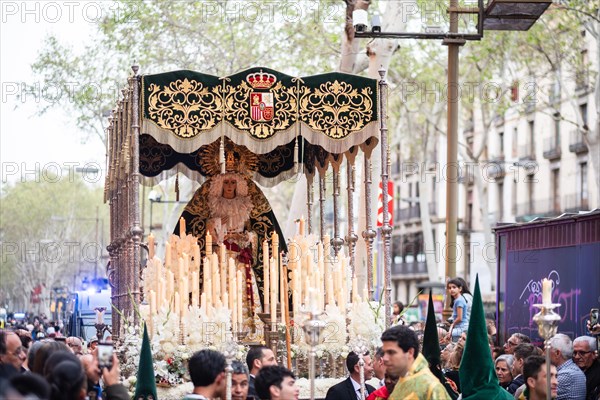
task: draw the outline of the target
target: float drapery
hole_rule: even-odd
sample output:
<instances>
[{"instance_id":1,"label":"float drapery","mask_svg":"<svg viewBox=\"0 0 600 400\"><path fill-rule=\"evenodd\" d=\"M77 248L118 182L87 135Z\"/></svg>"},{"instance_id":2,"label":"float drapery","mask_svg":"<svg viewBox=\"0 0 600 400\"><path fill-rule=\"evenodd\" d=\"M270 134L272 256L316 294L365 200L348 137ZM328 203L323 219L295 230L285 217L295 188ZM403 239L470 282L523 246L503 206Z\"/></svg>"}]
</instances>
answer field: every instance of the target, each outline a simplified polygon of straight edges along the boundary
<instances>
[{"instance_id":1,"label":"float drapery","mask_svg":"<svg viewBox=\"0 0 600 400\"><path fill-rule=\"evenodd\" d=\"M377 145L379 136L378 109L378 87L377 80L343 73L331 73L305 77L294 77L266 68L252 68L224 78L186 70L142 76L141 99L140 172L146 184L153 184L175 173L180 172L195 180L206 175L199 158L205 148L224 137L258 155L259 165L253 179L264 186L272 186L295 175L295 161L301 163L306 175L313 176L316 170L325 170L329 164L338 165L345 154L352 158L358 148L369 151Z\"/></svg>"}]
</instances>

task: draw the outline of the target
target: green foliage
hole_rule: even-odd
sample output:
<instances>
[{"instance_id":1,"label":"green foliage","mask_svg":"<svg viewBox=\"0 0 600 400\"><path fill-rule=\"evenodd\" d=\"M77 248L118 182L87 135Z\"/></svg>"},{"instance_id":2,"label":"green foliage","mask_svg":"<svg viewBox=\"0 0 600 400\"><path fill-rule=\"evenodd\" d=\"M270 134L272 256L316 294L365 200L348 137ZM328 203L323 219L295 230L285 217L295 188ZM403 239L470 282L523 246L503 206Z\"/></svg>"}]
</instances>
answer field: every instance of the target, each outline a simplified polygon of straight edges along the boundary
<instances>
[{"instance_id":1,"label":"green foliage","mask_svg":"<svg viewBox=\"0 0 600 400\"><path fill-rule=\"evenodd\" d=\"M100 232L102 228L108 229L108 223L104 224L102 220L108 221L106 209L103 205L102 188L92 187L77 175L54 176L42 173L35 180L25 181L5 186L0 197L0 219L2 223L2 258L0 266L2 301L11 298L15 301L23 301L23 293L28 293L35 285L44 284L48 290L54 285L72 285L73 271L82 270L82 263L95 257L104 244L95 242L107 236L107 232ZM96 209L98 213L98 233L96 233ZM102 260L98 259L98 264L102 273Z\"/></svg>"},{"instance_id":2,"label":"green foliage","mask_svg":"<svg viewBox=\"0 0 600 400\"><path fill-rule=\"evenodd\" d=\"M64 46L54 37L49 37L32 67L46 82L63 94L39 110L44 112L54 107L66 107L74 112L79 127L87 132L104 137L104 115L115 106L134 60L141 66L140 72L146 74L178 69L188 69L223 76L254 66L267 66L292 75L305 75L335 70L339 58L340 38L345 16L343 2L333 1L274 3L227 1L203 2L134 0L107 3L104 18L87 47L80 53Z\"/></svg>"}]
</instances>

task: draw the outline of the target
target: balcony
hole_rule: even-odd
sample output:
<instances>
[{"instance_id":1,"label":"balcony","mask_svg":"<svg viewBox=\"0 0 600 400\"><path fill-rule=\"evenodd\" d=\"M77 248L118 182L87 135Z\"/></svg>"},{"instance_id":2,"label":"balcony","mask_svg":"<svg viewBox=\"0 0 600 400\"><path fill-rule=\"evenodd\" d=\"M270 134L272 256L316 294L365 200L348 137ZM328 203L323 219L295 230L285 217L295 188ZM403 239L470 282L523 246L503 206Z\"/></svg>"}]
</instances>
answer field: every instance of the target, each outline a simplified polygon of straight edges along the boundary
<instances>
[{"instance_id":1,"label":"balcony","mask_svg":"<svg viewBox=\"0 0 600 400\"><path fill-rule=\"evenodd\" d=\"M494 156L484 167L484 177L488 180L498 180L503 179L506 174L506 164L504 160L504 156Z\"/></svg>"},{"instance_id":2,"label":"balcony","mask_svg":"<svg viewBox=\"0 0 600 400\"><path fill-rule=\"evenodd\" d=\"M561 155L561 151L559 137L553 136L555 137L546 138L544 141L544 145L543 158L550 160L556 160L560 159Z\"/></svg>"},{"instance_id":3,"label":"balcony","mask_svg":"<svg viewBox=\"0 0 600 400\"><path fill-rule=\"evenodd\" d=\"M516 222L525 222L530 221L537 217L551 217L560 215L562 212L559 198L547 198L549 199L533 200L529 202L521 203L516 204L515 212Z\"/></svg>"},{"instance_id":4,"label":"balcony","mask_svg":"<svg viewBox=\"0 0 600 400\"><path fill-rule=\"evenodd\" d=\"M535 148L533 144L534 143L527 143L527 144L519 146L518 157L519 157L519 161L534 161L535 159Z\"/></svg>"},{"instance_id":5,"label":"balcony","mask_svg":"<svg viewBox=\"0 0 600 400\"><path fill-rule=\"evenodd\" d=\"M426 262L422 261L416 261L412 262L392 263L392 275L419 275L427 277L427 269Z\"/></svg>"},{"instance_id":6,"label":"balcony","mask_svg":"<svg viewBox=\"0 0 600 400\"><path fill-rule=\"evenodd\" d=\"M585 211L589 210L589 200L586 194L579 193L575 194L565 195L563 198L563 202L564 212L574 212Z\"/></svg>"},{"instance_id":7,"label":"balcony","mask_svg":"<svg viewBox=\"0 0 600 400\"><path fill-rule=\"evenodd\" d=\"M583 135L583 131L580 129L573 129L570 133L569 151L577 154L588 153L588 148L584 140Z\"/></svg>"},{"instance_id":8,"label":"balcony","mask_svg":"<svg viewBox=\"0 0 600 400\"><path fill-rule=\"evenodd\" d=\"M587 93L591 89L590 84L590 76L588 68L583 68L575 73L575 88L577 93L580 94Z\"/></svg>"},{"instance_id":9,"label":"balcony","mask_svg":"<svg viewBox=\"0 0 600 400\"><path fill-rule=\"evenodd\" d=\"M403 223L409 222L413 220L417 220L421 218L420 210L420 206L418 205L412 205L408 207L401 209L396 212L396 216L395 221L396 223L405 222ZM429 211L431 216L437 215L436 204L434 203L429 203Z\"/></svg>"}]
</instances>

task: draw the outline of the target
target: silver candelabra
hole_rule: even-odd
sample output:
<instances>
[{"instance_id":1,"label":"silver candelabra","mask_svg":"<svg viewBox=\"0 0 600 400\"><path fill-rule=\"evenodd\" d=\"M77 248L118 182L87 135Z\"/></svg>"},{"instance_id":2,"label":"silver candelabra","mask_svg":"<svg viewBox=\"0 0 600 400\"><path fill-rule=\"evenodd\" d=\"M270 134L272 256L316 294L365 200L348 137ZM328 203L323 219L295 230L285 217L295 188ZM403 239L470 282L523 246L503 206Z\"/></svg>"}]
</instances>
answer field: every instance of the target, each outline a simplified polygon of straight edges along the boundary
<instances>
[{"instance_id":1,"label":"silver candelabra","mask_svg":"<svg viewBox=\"0 0 600 400\"><path fill-rule=\"evenodd\" d=\"M225 357L226 361L226 366L225 370L226 374L226 400L232 400L232 374L233 372L232 363L237 354L238 350L238 345L231 336L225 343L222 348L222 352Z\"/></svg>"},{"instance_id":2,"label":"silver candelabra","mask_svg":"<svg viewBox=\"0 0 600 400\"><path fill-rule=\"evenodd\" d=\"M365 383L364 367L365 363L364 359L364 355L368 353L369 349L368 343L362 336L358 335L351 343L351 347L352 351L358 355L359 359L360 388L361 396L361 400L365 400L367 395Z\"/></svg>"},{"instance_id":3,"label":"silver candelabra","mask_svg":"<svg viewBox=\"0 0 600 400\"><path fill-rule=\"evenodd\" d=\"M539 333L544 340L545 345L546 371L546 400L552 400L551 385L551 361L550 357L551 347L551 339L557 332L558 324L562 318L553 310L561 305L560 304L554 303L546 303L544 304L534 304L535 307L540 308L540 311L533 317L533 321L537 324Z\"/></svg>"},{"instance_id":4,"label":"silver candelabra","mask_svg":"<svg viewBox=\"0 0 600 400\"><path fill-rule=\"evenodd\" d=\"M310 310L305 313L308 314L308 320L304 321L303 328L306 343L310 346L309 359L310 398L311 400L315 400L315 366L316 348L322 341L322 334L326 324L318 318L323 313L314 309Z\"/></svg>"}]
</instances>

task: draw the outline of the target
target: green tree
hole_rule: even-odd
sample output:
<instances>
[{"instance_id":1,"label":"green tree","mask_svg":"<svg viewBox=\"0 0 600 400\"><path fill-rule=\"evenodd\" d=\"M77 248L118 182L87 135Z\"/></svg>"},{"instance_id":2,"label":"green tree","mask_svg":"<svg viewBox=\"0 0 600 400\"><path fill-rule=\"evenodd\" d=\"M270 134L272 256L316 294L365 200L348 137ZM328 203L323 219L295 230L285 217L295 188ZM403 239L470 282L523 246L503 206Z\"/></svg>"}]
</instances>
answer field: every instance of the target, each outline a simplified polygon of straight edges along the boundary
<instances>
[{"instance_id":1,"label":"green tree","mask_svg":"<svg viewBox=\"0 0 600 400\"><path fill-rule=\"evenodd\" d=\"M330 1L284 3L224 1L205 2L132 0L106 3L105 18L98 24L97 31L83 51L78 54L51 35L32 66L35 73L67 95L61 96L39 111L46 112L59 106L73 111L79 127L89 134L96 134L104 140L106 113L115 106L134 60L141 65L141 73L148 74L178 69L190 69L221 76L225 76L246 68L265 65L292 75L307 75L335 69L339 55L339 30L343 24L345 16L342 2Z\"/></svg>"},{"instance_id":2,"label":"green tree","mask_svg":"<svg viewBox=\"0 0 600 400\"><path fill-rule=\"evenodd\" d=\"M0 218L2 222L2 251L0 269L0 302L6 304L13 310L24 310L48 313L51 299L51 292L54 287L65 286L72 290L86 276L93 277L93 268L97 266L98 276L103 276L106 260L100 256L107 254L101 239L107 235L100 229L108 227L105 208L101 208L103 197L102 189L92 186L77 175L58 176L49 174L39 174L35 180L25 181L4 187L1 196ZM30 304L30 295L33 289L42 284L41 303L36 306ZM98 225L96 221L97 211L101 211L98 215Z\"/></svg>"}]
</instances>

